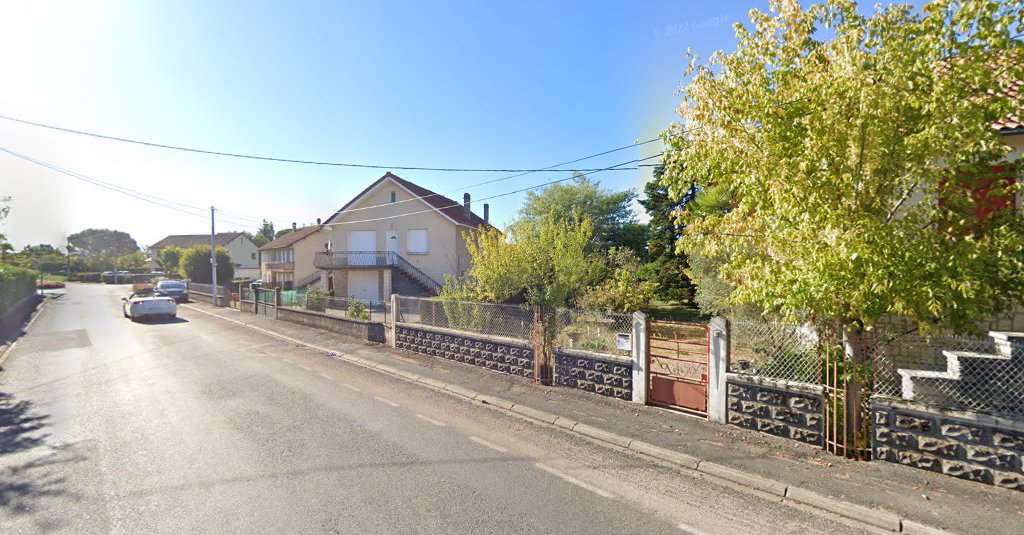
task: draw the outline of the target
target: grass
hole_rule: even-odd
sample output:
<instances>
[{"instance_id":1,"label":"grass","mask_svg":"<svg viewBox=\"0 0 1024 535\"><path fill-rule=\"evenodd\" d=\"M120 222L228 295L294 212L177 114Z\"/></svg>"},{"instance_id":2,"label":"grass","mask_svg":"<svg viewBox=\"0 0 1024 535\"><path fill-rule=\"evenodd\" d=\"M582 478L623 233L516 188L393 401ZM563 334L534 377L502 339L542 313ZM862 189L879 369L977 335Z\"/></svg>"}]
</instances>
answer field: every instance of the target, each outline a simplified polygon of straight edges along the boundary
<instances>
[{"instance_id":1,"label":"grass","mask_svg":"<svg viewBox=\"0 0 1024 535\"><path fill-rule=\"evenodd\" d=\"M696 308L691 306L674 303L654 301L643 311L650 315L652 319L659 320L690 322L704 322L709 320L710 316L704 315Z\"/></svg>"},{"instance_id":2,"label":"grass","mask_svg":"<svg viewBox=\"0 0 1024 535\"><path fill-rule=\"evenodd\" d=\"M42 274L41 279L46 282L67 282L67 277L63 275L49 274Z\"/></svg>"}]
</instances>

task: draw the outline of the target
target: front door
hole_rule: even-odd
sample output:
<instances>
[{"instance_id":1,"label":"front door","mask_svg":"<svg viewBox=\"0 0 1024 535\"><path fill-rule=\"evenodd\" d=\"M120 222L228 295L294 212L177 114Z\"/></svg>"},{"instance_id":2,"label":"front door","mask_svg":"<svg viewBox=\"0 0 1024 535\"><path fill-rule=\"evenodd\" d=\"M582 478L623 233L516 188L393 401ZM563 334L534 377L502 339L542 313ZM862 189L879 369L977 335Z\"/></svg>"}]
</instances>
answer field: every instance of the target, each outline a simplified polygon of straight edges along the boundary
<instances>
[{"instance_id":1,"label":"front door","mask_svg":"<svg viewBox=\"0 0 1024 535\"><path fill-rule=\"evenodd\" d=\"M393 257L399 253L399 244L398 231L392 230L386 231L386 250L390 253L395 253L387 255L389 256L387 262L389 266L397 262L397 259Z\"/></svg>"}]
</instances>

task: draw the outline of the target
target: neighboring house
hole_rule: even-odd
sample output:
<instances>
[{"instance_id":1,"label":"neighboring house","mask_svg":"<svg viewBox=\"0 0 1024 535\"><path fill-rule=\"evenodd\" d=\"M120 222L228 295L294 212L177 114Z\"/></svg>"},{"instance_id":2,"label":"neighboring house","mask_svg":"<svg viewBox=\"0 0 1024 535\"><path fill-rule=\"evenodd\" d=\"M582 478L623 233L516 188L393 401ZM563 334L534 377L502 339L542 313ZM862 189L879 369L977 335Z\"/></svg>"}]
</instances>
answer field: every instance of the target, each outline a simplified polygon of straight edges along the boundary
<instances>
[{"instance_id":1,"label":"neighboring house","mask_svg":"<svg viewBox=\"0 0 1024 535\"><path fill-rule=\"evenodd\" d=\"M470 195L466 193L462 204L417 185L388 172L341 208L324 223L324 230L329 238L330 251L315 254L315 267L322 270L322 286L340 297L350 296L373 301L385 300L392 293L407 295L436 295L448 275L459 275L468 269L471 259L464 239L487 225L488 205L484 204L484 218L479 217L470 210Z\"/></svg>"},{"instance_id":2,"label":"neighboring house","mask_svg":"<svg viewBox=\"0 0 1024 535\"><path fill-rule=\"evenodd\" d=\"M216 233L215 238L216 247L224 247L228 252L234 264L236 279L255 279L260 276L260 272L257 245L242 232L230 232L228 233ZM153 269L160 269L156 262L164 248L172 246L184 249L199 245L210 246L210 234L197 234L195 235L170 235L150 246L151 262Z\"/></svg>"},{"instance_id":3,"label":"neighboring house","mask_svg":"<svg viewBox=\"0 0 1024 535\"><path fill-rule=\"evenodd\" d=\"M293 224L293 230L259 248L261 271L260 278L266 287L280 287L287 290L321 285L321 272L314 267L314 258L315 252L326 250L326 243L329 239L329 232L323 230L323 226L318 224L297 229Z\"/></svg>"}]
</instances>

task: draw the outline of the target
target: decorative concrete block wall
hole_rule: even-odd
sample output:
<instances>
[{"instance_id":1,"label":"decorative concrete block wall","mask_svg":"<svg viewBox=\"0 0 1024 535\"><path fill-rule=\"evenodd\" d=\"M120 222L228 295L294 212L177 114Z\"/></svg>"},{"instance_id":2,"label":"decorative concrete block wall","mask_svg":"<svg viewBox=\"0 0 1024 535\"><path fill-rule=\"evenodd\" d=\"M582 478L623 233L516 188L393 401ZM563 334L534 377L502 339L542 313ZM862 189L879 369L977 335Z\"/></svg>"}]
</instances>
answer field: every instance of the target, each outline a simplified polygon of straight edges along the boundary
<instances>
[{"instance_id":1,"label":"decorative concrete block wall","mask_svg":"<svg viewBox=\"0 0 1024 535\"><path fill-rule=\"evenodd\" d=\"M985 415L947 410L902 400L874 399L872 406L873 436L873 459L903 464L921 469L1024 492L1024 471L1021 466L1024 455L1024 422L1016 422Z\"/></svg>"},{"instance_id":2,"label":"decorative concrete block wall","mask_svg":"<svg viewBox=\"0 0 1024 535\"><path fill-rule=\"evenodd\" d=\"M570 388L576 388L606 396L626 400L632 400L632 360L627 357L620 357L556 348L554 353L555 365L555 380L558 385Z\"/></svg>"},{"instance_id":3,"label":"decorative concrete block wall","mask_svg":"<svg viewBox=\"0 0 1024 535\"><path fill-rule=\"evenodd\" d=\"M434 328L428 329L412 327L407 324L395 323L395 347L420 353L474 365L500 372L528 378L533 378L533 350L531 345L526 342L518 343L511 340Z\"/></svg>"},{"instance_id":4,"label":"decorative concrete block wall","mask_svg":"<svg viewBox=\"0 0 1024 535\"><path fill-rule=\"evenodd\" d=\"M727 423L734 425L818 446L823 446L823 412L824 400L821 387L729 373L726 378L727 392Z\"/></svg>"}]
</instances>

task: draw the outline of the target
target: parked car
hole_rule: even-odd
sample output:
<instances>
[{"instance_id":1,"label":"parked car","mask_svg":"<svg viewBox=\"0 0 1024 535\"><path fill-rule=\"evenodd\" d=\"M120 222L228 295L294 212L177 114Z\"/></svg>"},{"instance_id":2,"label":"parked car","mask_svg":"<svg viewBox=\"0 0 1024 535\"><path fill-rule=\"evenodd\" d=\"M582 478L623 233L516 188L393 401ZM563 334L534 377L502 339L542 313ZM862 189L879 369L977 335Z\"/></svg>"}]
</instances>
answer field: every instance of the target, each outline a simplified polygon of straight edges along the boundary
<instances>
[{"instance_id":1,"label":"parked car","mask_svg":"<svg viewBox=\"0 0 1024 535\"><path fill-rule=\"evenodd\" d=\"M180 281L166 280L157 282L153 290L173 298L177 302L188 302L188 290L186 284Z\"/></svg>"},{"instance_id":2,"label":"parked car","mask_svg":"<svg viewBox=\"0 0 1024 535\"><path fill-rule=\"evenodd\" d=\"M124 316L134 321L146 317L157 317L176 318L176 304L175 299L157 292L150 290L134 293L129 296L122 299L123 303L122 307Z\"/></svg>"}]
</instances>

